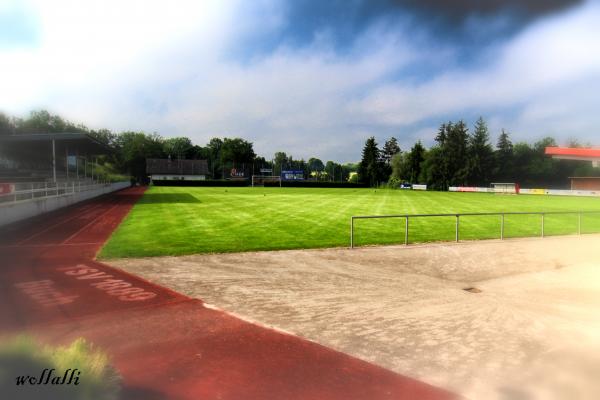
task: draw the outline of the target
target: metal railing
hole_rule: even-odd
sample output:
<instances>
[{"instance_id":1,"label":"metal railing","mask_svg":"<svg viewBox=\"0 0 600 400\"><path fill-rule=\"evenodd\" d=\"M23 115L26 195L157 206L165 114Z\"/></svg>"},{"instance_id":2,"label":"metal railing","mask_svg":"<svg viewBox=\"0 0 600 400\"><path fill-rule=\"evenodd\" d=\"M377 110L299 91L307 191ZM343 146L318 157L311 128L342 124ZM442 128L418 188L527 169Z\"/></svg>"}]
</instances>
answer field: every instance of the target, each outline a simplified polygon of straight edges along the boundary
<instances>
[{"instance_id":1,"label":"metal railing","mask_svg":"<svg viewBox=\"0 0 600 400\"><path fill-rule=\"evenodd\" d=\"M21 201L32 200L71 194L96 189L110 185L109 181L104 182L74 181L58 183L38 182L19 183L13 184L16 189L8 193L4 193L0 194L0 204L11 203Z\"/></svg>"},{"instance_id":2,"label":"metal railing","mask_svg":"<svg viewBox=\"0 0 600 400\"><path fill-rule=\"evenodd\" d=\"M460 217L467 216L500 216L500 239L503 240L505 235L505 216L510 215L537 215L541 216L541 238L545 235L544 227L546 215L578 215L578 221L577 234L581 236L581 216L585 214L600 214L600 211L551 211L547 212L497 212L475 213L461 213L439 214L411 214L389 215L355 216L351 216L350 227L350 248L354 248L354 219L372 219L395 218L405 218L404 237L404 244L408 246L409 238L409 218L436 217L455 217L455 240L457 243L460 239Z\"/></svg>"}]
</instances>

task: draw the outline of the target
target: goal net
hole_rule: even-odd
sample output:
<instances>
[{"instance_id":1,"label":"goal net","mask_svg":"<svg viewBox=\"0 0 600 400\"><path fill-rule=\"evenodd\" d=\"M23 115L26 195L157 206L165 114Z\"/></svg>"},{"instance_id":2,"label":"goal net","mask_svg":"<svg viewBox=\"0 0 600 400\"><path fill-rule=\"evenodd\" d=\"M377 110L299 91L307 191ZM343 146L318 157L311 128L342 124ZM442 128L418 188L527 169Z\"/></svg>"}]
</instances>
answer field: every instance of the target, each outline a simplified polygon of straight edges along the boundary
<instances>
[{"instance_id":1,"label":"goal net","mask_svg":"<svg viewBox=\"0 0 600 400\"><path fill-rule=\"evenodd\" d=\"M505 194L518 194L519 192L519 184L515 183L492 183L491 186L492 190L494 193Z\"/></svg>"},{"instance_id":2,"label":"goal net","mask_svg":"<svg viewBox=\"0 0 600 400\"><path fill-rule=\"evenodd\" d=\"M254 175L252 175L252 176L252 187L263 186L267 185L268 186L277 186L281 187L281 177L279 176Z\"/></svg>"}]
</instances>

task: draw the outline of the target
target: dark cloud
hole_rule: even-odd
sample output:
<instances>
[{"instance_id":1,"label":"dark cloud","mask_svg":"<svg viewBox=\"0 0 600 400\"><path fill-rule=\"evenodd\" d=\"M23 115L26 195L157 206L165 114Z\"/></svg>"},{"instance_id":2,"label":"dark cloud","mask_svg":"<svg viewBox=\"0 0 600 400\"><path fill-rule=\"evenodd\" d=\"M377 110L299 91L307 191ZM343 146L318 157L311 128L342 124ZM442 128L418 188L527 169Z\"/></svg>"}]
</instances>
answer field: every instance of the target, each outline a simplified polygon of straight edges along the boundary
<instances>
[{"instance_id":1,"label":"dark cloud","mask_svg":"<svg viewBox=\"0 0 600 400\"><path fill-rule=\"evenodd\" d=\"M525 18L533 18L566 9L575 5L583 3L583 0L489 0L454 0L450 1L444 0L390 0L389 4L399 8L407 7L436 14L452 16L465 16L475 14L495 14L499 13L510 12Z\"/></svg>"},{"instance_id":2,"label":"dark cloud","mask_svg":"<svg viewBox=\"0 0 600 400\"><path fill-rule=\"evenodd\" d=\"M537 19L549 14L561 12L584 2L582 0L326 0L276 0L281 4L286 22L275 31L247 33L232 45L231 53L236 58L241 60L250 59L270 52L282 45L300 47L313 43L317 35L325 35L339 53L351 48L357 37L375 23L382 23L392 30L397 26L403 26L403 31L426 32L428 36L441 45L449 44L464 56L469 58L491 43L509 38ZM252 15L263 15L262 11L254 9Z\"/></svg>"},{"instance_id":3,"label":"dark cloud","mask_svg":"<svg viewBox=\"0 0 600 400\"><path fill-rule=\"evenodd\" d=\"M393 19L402 16L416 16L420 23L440 31L460 32L464 21L471 17L493 18L499 16L508 16L512 22L511 27L513 31L540 17L565 10L576 5L583 3L583 0L331 0L327 1L301 0L287 0L289 24L285 34L293 39L302 40L321 30L330 29L338 39L343 40L360 31L377 19Z\"/></svg>"}]
</instances>

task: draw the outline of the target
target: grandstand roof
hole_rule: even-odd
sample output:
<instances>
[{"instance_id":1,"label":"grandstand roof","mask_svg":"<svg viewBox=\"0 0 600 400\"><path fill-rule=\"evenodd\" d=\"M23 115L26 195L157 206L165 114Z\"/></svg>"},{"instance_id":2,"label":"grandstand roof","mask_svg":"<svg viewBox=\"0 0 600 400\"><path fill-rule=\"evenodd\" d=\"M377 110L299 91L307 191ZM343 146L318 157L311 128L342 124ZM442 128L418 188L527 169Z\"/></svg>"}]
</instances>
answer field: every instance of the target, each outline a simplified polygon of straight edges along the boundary
<instances>
[{"instance_id":1,"label":"grandstand roof","mask_svg":"<svg viewBox=\"0 0 600 400\"><path fill-rule=\"evenodd\" d=\"M91 135L83 133L43 133L41 134L20 134L0 136L0 145L5 146L35 146L36 144L43 145L53 141L59 142L61 145L65 145L73 148L77 148L81 153L96 154L104 154L112 152L112 149L107 145L99 141Z\"/></svg>"},{"instance_id":2,"label":"grandstand roof","mask_svg":"<svg viewBox=\"0 0 600 400\"><path fill-rule=\"evenodd\" d=\"M577 148L555 147L546 147L545 154L554 157L552 158L563 159L579 160L588 161L600 161L600 148Z\"/></svg>"}]
</instances>

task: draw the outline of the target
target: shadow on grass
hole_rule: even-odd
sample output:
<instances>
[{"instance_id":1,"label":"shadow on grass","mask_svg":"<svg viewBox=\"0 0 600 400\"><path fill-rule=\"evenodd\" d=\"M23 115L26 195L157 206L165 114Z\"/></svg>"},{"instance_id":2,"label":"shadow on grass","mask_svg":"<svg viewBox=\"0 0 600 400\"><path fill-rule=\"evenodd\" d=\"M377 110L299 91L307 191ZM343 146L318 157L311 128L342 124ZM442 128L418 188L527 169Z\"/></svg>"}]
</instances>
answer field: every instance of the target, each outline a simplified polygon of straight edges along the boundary
<instances>
[{"instance_id":1,"label":"shadow on grass","mask_svg":"<svg viewBox=\"0 0 600 400\"><path fill-rule=\"evenodd\" d=\"M201 201L195 197L188 193L146 193L138 202L138 204L147 204L170 203L201 203Z\"/></svg>"}]
</instances>

